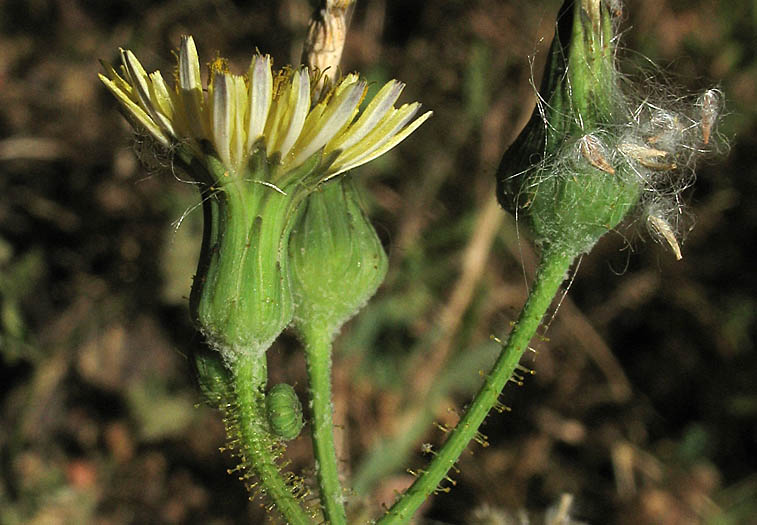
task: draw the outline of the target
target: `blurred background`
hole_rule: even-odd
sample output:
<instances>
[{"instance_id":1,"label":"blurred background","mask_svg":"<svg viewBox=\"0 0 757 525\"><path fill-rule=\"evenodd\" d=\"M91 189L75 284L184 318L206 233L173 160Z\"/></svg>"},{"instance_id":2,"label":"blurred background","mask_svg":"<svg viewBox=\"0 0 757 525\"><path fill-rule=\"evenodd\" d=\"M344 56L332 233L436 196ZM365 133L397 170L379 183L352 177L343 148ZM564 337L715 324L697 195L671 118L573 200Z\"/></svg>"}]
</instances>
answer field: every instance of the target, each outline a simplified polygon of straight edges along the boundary
<instances>
[{"instance_id":1,"label":"blurred background","mask_svg":"<svg viewBox=\"0 0 757 525\"><path fill-rule=\"evenodd\" d=\"M0 0L0 524L213 524L264 523L268 518L260 497L250 501L240 482L225 472L235 462L218 451L225 439L219 414L201 404L185 355L200 343L189 321L187 299L201 234L201 213L192 210L199 200L193 188L154 166L145 170L134 153L131 131L97 77L99 59L116 62L119 46L131 48L149 70L172 71L180 34L194 34L203 62L224 54L238 72L245 69L255 48L272 55L278 65L297 63L311 8L308 1L148 0ZM650 241L636 223L606 238L580 265L566 299L526 362L537 372L520 387L510 384L500 398L513 411L491 414L482 430L488 446L472 443L452 476L457 484L424 507L421 523L500 523L525 511L535 524L563 494L573 495L572 517L593 524L757 523L757 354L755 350L755 261L748 253L757 240L757 3L750 0L635 0L624 7L621 57L631 75L655 60L659 79L681 95L717 86L726 94L727 114L720 128L731 144L728 156L699 167L697 185L686 194L697 223L683 245L684 259L677 263L667 247ZM408 84L402 101L421 100L436 116L390 154L354 172L364 189L364 202L390 255L390 274L377 295L338 339L334 372L337 436L356 524L376 515L429 459L420 452L422 442L438 446L445 438L440 426L454 424L498 350L490 335L505 336L524 299L535 258L525 233L495 204L494 175L500 156L532 112L531 61L538 81L560 1L450 0L416 1L358 0L342 66L361 72L377 85L395 76ZM273 382L288 381L303 395L306 387L303 356L294 339L284 334L268 353ZM308 427L289 447L290 469L313 481ZM640 90L658 91L648 82Z\"/></svg>"}]
</instances>

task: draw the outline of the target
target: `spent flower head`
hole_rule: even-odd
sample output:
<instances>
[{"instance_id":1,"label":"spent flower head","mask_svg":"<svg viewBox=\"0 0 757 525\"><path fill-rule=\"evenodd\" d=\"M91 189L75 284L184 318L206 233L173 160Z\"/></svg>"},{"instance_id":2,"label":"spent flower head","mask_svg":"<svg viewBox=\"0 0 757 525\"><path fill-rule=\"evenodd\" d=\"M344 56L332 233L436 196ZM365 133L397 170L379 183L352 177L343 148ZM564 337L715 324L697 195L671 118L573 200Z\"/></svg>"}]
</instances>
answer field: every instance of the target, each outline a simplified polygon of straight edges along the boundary
<instances>
[{"instance_id":1,"label":"spent flower head","mask_svg":"<svg viewBox=\"0 0 757 525\"><path fill-rule=\"evenodd\" d=\"M686 214L679 195L693 181L693 168L700 157L717 149L716 125L723 94L712 88L696 99L656 97L649 92L650 83L638 89L620 73L617 63L617 16L621 11L619 2L600 0L565 1L558 16L558 24L534 113L529 123L503 157L498 174L498 197L502 205L528 221L538 244L544 249L551 249L575 256L589 251L601 236L614 229L633 207L641 208L652 233L669 245L677 258L681 258L678 223Z\"/></svg>"}]
</instances>

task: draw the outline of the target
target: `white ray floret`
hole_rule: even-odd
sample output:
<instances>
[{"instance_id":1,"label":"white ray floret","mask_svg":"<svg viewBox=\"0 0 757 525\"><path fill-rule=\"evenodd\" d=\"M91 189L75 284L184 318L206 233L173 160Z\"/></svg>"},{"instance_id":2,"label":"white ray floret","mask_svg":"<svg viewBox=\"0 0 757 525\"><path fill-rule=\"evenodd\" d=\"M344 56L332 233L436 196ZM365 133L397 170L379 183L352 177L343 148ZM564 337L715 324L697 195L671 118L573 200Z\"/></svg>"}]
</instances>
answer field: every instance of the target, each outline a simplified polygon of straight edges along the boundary
<instances>
[{"instance_id":1,"label":"white ray floret","mask_svg":"<svg viewBox=\"0 0 757 525\"><path fill-rule=\"evenodd\" d=\"M272 101L273 81L270 58L267 56L255 55L252 60L249 72L249 90L248 94L249 104L249 110L247 116L247 136L246 147L248 151L252 150L254 144L263 134Z\"/></svg>"},{"instance_id":2,"label":"white ray floret","mask_svg":"<svg viewBox=\"0 0 757 525\"><path fill-rule=\"evenodd\" d=\"M306 69L302 68L296 71L293 75L290 90L290 101L287 108L289 111L285 112L285 117L280 125L282 132L286 127L286 131L281 138L280 143L275 145L273 149L283 157L287 155L302 131L310 106L310 80L309 75Z\"/></svg>"},{"instance_id":3,"label":"white ray floret","mask_svg":"<svg viewBox=\"0 0 757 525\"><path fill-rule=\"evenodd\" d=\"M218 154L222 161L227 166L231 166L231 143L232 137L234 116L233 112L235 108L232 103L233 91L233 80L230 75L218 72L215 76L210 88L211 98L211 125L212 141Z\"/></svg>"}]
</instances>

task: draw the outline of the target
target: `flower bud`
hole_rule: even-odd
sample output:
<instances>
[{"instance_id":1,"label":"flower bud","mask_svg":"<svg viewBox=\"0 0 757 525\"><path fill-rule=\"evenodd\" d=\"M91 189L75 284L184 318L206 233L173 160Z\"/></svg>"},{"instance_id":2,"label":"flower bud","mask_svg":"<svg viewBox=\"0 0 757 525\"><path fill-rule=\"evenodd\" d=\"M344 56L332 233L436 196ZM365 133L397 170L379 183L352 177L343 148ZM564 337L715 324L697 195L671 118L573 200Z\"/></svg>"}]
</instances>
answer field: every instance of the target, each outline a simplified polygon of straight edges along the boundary
<instances>
[{"instance_id":1,"label":"flower bud","mask_svg":"<svg viewBox=\"0 0 757 525\"><path fill-rule=\"evenodd\" d=\"M289 249L293 292L295 300L294 324L296 329L301 335L310 330L324 331L333 336L340 327L355 314L373 295L385 277L387 266L387 258L381 243L370 221L359 205L357 192L349 177L322 186L308 197L297 223L290 236Z\"/></svg>"}]
</instances>

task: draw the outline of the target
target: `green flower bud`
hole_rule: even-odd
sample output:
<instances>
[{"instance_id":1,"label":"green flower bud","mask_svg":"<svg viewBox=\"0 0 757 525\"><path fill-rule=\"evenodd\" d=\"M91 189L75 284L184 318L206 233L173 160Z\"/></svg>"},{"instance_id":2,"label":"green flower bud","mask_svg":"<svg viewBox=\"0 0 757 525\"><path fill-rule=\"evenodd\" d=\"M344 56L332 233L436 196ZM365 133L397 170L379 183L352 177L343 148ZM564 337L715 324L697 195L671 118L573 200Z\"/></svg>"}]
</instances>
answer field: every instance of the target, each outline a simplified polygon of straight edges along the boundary
<instances>
[{"instance_id":1,"label":"green flower bud","mask_svg":"<svg viewBox=\"0 0 757 525\"><path fill-rule=\"evenodd\" d=\"M631 113L621 88L615 62L616 37L610 7L602 0L569 0L560 9L557 33L552 44L537 108L527 126L503 157L498 174L498 199L503 206L530 223L536 242L544 248L575 255L589 251L601 236L615 227L639 199L642 188L637 172L617 151Z\"/></svg>"},{"instance_id":2,"label":"green flower bud","mask_svg":"<svg viewBox=\"0 0 757 525\"><path fill-rule=\"evenodd\" d=\"M325 331L332 335L363 306L373 295L385 277L387 266L387 258L381 243L370 221L359 205L357 192L349 177L338 181L325 184L309 196L290 238L289 249L291 264L292 286L295 299L294 327L302 334L308 330Z\"/></svg>"}]
</instances>

